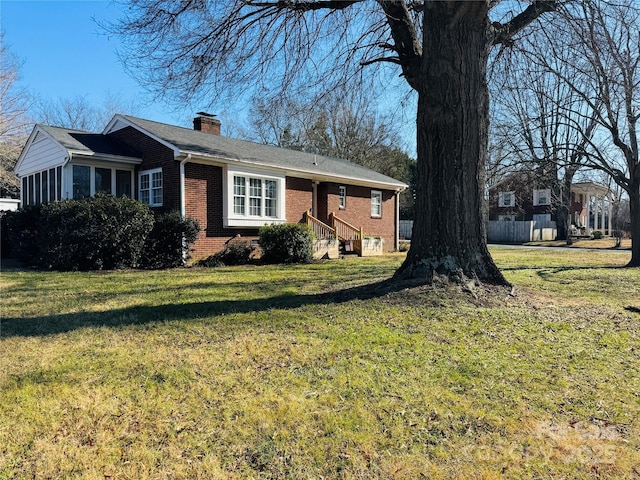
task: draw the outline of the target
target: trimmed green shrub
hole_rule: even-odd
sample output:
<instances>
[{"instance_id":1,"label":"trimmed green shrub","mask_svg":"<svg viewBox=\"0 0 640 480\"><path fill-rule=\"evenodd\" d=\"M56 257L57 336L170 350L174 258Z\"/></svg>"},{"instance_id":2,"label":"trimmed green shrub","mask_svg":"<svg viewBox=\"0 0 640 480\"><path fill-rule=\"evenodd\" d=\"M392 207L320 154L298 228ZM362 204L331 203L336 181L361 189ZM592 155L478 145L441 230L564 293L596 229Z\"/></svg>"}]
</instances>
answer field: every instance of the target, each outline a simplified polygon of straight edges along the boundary
<instances>
[{"instance_id":1,"label":"trimmed green shrub","mask_svg":"<svg viewBox=\"0 0 640 480\"><path fill-rule=\"evenodd\" d=\"M182 218L177 212L154 215L148 205L125 197L119 198L99 192L95 197L78 200L65 200L35 207L28 207L17 212L10 212L2 218L2 235L15 258L29 265L56 270L88 270L138 268L168 268L182 265L191 246L197 238L200 228L195 220Z\"/></svg>"},{"instance_id":2,"label":"trimmed green shrub","mask_svg":"<svg viewBox=\"0 0 640 480\"><path fill-rule=\"evenodd\" d=\"M39 249L39 227L41 215L41 206L28 206L16 211L4 212L1 220L2 240L2 257L5 258L13 257L28 265L33 266L38 265Z\"/></svg>"},{"instance_id":3,"label":"trimmed green shrub","mask_svg":"<svg viewBox=\"0 0 640 480\"><path fill-rule=\"evenodd\" d=\"M141 267L153 269L181 267L188 258L191 245L195 242L200 231L200 226L196 220L189 218L182 218L179 212L156 213L153 227L146 240L141 261Z\"/></svg>"},{"instance_id":4,"label":"trimmed green shrub","mask_svg":"<svg viewBox=\"0 0 640 480\"><path fill-rule=\"evenodd\" d=\"M153 226L153 215L149 207L141 202L124 197L119 198L106 194L97 194L96 197L79 200L64 200L42 206L39 237L40 245L39 266L46 268L60 270L93 270L130 268L139 266L146 239Z\"/></svg>"},{"instance_id":5,"label":"trimmed green shrub","mask_svg":"<svg viewBox=\"0 0 640 480\"><path fill-rule=\"evenodd\" d=\"M602 239L604 236L602 231L597 230L592 233L593 240L594 239Z\"/></svg>"},{"instance_id":6,"label":"trimmed green shrub","mask_svg":"<svg viewBox=\"0 0 640 480\"><path fill-rule=\"evenodd\" d=\"M251 259L251 255L254 250L249 240L244 239L235 238L227 242L224 249L219 252L204 259L200 260L196 263L197 266L208 267L216 267L242 265L249 263Z\"/></svg>"},{"instance_id":7,"label":"trimmed green shrub","mask_svg":"<svg viewBox=\"0 0 640 480\"><path fill-rule=\"evenodd\" d=\"M259 232L260 244L263 252L262 257L263 261L269 263L308 263L312 261L313 255L313 234L311 228L303 224L286 223L282 224L268 225L261 228Z\"/></svg>"}]
</instances>

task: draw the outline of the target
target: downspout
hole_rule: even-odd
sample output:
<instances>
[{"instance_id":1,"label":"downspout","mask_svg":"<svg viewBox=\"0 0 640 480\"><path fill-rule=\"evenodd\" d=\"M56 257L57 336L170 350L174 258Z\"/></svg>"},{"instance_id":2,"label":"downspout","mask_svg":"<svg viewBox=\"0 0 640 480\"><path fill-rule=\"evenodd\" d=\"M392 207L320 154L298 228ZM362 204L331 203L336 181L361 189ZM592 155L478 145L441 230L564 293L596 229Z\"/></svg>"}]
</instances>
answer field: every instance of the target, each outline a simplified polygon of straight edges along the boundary
<instances>
[{"instance_id":1,"label":"downspout","mask_svg":"<svg viewBox=\"0 0 640 480\"><path fill-rule=\"evenodd\" d=\"M69 153L69 156L65 157L65 159L62 165L61 176L61 184L62 182L61 188L63 184L64 185L66 190L67 183L66 180L66 166L70 163L72 155L73 154ZM69 199L69 192L65 190L64 195L65 193L65 199ZM61 189L61 195L62 193L62 187Z\"/></svg>"},{"instance_id":2,"label":"downspout","mask_svg":"<svg viewBox=\"0 0 640 480\"><path fill-rule=\"evenodd\" d=\"M185 168L186 163L191 160L191 155L189 152L184 159L180 161L179 171L180 177L180 210L181 216L184 220L186 217L186 205ZM182 250L183 264L186 264L188 257L187 258L188 249L184 237L183 238L183 246Z\"/></svg>"},{"instance_id":3,"label":"downspout","mask_svg":"<svg viewBox=\"0 0 640 480\"><path fill-rule=\"evenodd\" d=\"M181 217L184 218L186 217L186 199L185 176L185 164L191 160L191 155L189 152L184 159L180 163L180 191Z\"/></svg>"},{"instance_id":4,"label":"downspout","mask_svg":"<svg viewBox=\"0 0 640 480\"><path fill-rule=\"evenodd\" d=\"M396 190L395 195L395 229L394 248L395 252L399 250L399 221L400 211L399 200L399 196L402 190Z\"/></svg>"}]
</instances>

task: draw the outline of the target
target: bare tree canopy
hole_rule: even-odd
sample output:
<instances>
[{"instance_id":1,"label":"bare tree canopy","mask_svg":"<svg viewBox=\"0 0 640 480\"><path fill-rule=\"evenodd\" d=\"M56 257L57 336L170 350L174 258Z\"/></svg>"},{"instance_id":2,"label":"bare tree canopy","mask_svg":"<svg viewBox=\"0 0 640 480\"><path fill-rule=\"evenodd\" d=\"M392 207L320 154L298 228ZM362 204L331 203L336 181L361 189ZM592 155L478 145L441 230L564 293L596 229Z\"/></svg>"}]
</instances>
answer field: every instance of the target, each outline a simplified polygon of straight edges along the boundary
<instances>
[{"instance_id":1,"label":"bare tree canopy","mask_svg":"<svg viewBox=\"0 0 640 480\"><path fill-rule=\"evenodd\" d=\"M540 30L547 38L557 40L547 50L541 51L536 44L526 45L530 61L556 76L578 102L559 105L569 126L580 133L580 138L570 147L581 150L586 166L606 173L628 194L630 203L632 258L628 266L640 266L640 148L638 142L638 121L640 117L640 6L634 0L621 0L614 2L602 0L586 0L567 5L554 20L543 25Z\"/></svg>"},{"instance_id":2,"label":"bare tree canopy","mask_svg":"<svg viewBox=\"0 0 640 480\"><path fill-rule=\"evenodd\" d=\"M244 136L250 139L285 148L345 159L405 182L411 187L400 194L400 214L402 218L413 218L413 194L415 190L415 161L402 149L397 124L391 116L379 114L367 93L356 90L345 91L340 90L321 97L302 101L289 98L279 98L267 100L262 97L253 98L249 130Z\"/></svg>"},{"instance_id":3,"label":"bare tree canopy","mask_svg":"<svg viewBox=\"0 0 640 480\"><path fill-rule=\"evenodd\" d=\"M493 142L501 147L499 157L494 150L494 171L500 166L507 171L527 169L533 172L537 183L551 189L551 203L555 210L558 240L569 240L569 212L571 204L571 188L575 174L588 163L585 147L592 141L597 124L597 115L582 101L582 96L578 94L555 74L531 61L528 56L512 51L510 55L499 58L493 66L492 91L493 108L492 123ZM524 43L538 49L547 44L541 34L531 34ZM575 65L569 64L562 67L567 77L574 78L577 73Z\"/></svg>"},{"instance_id":4,"label":"bare tree canopy","mask_svg":"<svg viewBox=\"0 0 640 480\"><path fill-rule=\"evenodd\" d=\"M18 197L19 193L19 182L14 173L14 168L24 142L28 134L28 121L26 114L28 103L28 95L24 90L17 88L17 82L19 78L20 63L7 47L0 31L0 196Z\"/></svg>"},{"instance_id":5,"label":"bare tree canopy","mask_svg":"<svg viewBox=\"0 0 640 480\"><path fill-rule=\"evenodd\" d=\"M137 101L126 101L117 95L107 92L102 105L96 105L90 102L86 96L76 96L71 98L45 99L37 99L32 109L32 114L36 122L49 125L92 132L101 131L114 114L124 112L134 114L139 109Z\"/></svg>"},{"instance_id":6,"label":"bare tree canopy","mask_svg":"<svg viewBox=\"0 0 640 480\"><path fill-rule=\"evenodd\" d=\"M417 174L416 213L411 249L395 278L414 278L428 283L441 276L462 283L467 278L498 284L507 284L488 252L482 211L485 161L488 135L488 92L485 74L491 46L511 43L516 35L540 15L556 8L556 1L425 1L355 0L351 1L153 0L129 0L125 19L110 28L126 43L124 62L140 81L168 98L190 99L196 96L214 99L226 93L258 84L266 89L290 90L318 87L327 90L346 84L354 85L365 75L375 74L381 85L399 75L417 95ZM500 5L500 21L490 19L490 10ZM397 102L405 94L394 92Z\"/></svg>"}]
</instances>

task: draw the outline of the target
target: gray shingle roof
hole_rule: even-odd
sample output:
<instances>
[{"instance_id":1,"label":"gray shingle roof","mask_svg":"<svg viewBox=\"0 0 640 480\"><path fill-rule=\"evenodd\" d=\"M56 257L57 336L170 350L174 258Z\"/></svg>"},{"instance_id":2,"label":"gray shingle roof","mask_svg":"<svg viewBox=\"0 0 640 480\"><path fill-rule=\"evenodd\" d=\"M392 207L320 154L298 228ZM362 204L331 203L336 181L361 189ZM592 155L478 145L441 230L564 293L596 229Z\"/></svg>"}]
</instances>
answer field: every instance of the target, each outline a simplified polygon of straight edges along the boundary
<instances>
[{"instance_id":1,"label":"gray shingle roof","mask_svg":"<svg viewBox=\"0 0 640 480\"><path fill-rule=\"evenodd\" d=\"M323 176L356 180L360 182L384 185L394 189L408 187L405 183L345 160L317 155L221 136L181 127L174 126L130 116L120 115L129 122L178 148L181 152L238 162L247 162L258 166L273 167L291 172L303 172L308 176Z\"/></svg>"},{"instance_id":2,"label":"gray shingle roof","mask_svg":"<svg viewBox=\"0 0 640 480\"><path fill-rule=\"evenodd\" d=\"M97 133L93 133L72 129L42 125L38 126L46 132L66 149L71 151L89 155L102 154L136 158L138 155L130 149L107 136Z\"/></svg>"}]
</instances>

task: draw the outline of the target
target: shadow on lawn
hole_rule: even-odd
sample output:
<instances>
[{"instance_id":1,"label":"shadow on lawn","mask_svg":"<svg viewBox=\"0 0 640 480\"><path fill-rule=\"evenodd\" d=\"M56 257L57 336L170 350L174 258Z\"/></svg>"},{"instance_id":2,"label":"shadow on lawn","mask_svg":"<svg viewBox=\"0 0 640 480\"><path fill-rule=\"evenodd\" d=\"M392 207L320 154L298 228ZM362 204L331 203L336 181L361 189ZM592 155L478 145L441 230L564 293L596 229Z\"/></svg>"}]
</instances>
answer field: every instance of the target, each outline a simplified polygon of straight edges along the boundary
<instances>
[{"instance_id":1,"label":"shadow on lawn","mask_svg":"<svg viewBox=\"0 0 640 480\"><path fill-rule=\"evenodd\" d=\"M72 331L80 328L100 326L115 327L130 325L139 325L159 321L190 320L220 315L266 311L272 309L291 309L307 305L320 304L339 303L355 300L365 300L407 288L408 284L387 280L374 283L327 293L308 295L283 295L252 300L226 300L152 306L135 306L101 312L80 312L56 315L50 315L28 318L1 318L0 323L0 338L19 336L42 336Z\"/></svg>"}]
</instances>

